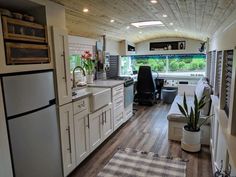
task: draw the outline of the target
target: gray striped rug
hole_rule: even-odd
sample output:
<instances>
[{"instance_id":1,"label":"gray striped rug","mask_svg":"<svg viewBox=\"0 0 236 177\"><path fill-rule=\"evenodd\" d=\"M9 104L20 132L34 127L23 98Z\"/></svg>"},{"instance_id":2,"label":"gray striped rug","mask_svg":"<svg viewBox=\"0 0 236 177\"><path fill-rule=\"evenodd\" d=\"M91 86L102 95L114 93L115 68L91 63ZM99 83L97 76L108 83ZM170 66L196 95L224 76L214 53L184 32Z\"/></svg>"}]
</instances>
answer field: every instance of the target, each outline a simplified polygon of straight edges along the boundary
<instances>
[{"instance_id":1,"label":"gray striped rug","mask_svg":"<svg viewBox=\"0 0 236 177\"><path fill-rule=\"evenodd\" d=\"M119 149L113 157L104 168L98 175L97 177L186 177L186 161L176 158L164 157L158 156L158 155L151 152L144 152L131 149Z\"/></svg>"}]
</instances>

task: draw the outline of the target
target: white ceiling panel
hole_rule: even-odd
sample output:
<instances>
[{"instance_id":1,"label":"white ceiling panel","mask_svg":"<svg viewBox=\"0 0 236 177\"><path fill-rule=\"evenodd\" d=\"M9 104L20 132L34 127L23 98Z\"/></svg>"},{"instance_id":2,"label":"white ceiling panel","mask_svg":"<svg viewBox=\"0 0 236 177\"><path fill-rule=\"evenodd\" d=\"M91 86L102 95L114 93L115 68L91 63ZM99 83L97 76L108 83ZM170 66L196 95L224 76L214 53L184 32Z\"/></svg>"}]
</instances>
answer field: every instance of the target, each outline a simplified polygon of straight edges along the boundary
<instances>
[{"instance_id":1,"label":"white ceiling panel","mask_svg":"<svg viewBox=\"0 0 236 177\"><path fill-rule=\"evenodd\" d=\"M51 0L57 3L64 5L66 9L66 13L67 27L71 35L76 35L94 38L104 34L108 37L118 40L126 39L132 42L138 42L158 37L187 37L195 39L205 40L212 35L231 14L236 8L236 0L158 0L157 4L153 4L148 0ZM159 27L137 28L131 25L131 23L145 21L152 21L155 20L161 20L166 27ZM89 12L84 14L83 8L88 8ZM116 21L113 23L109 22L112 19ZM164 13L169 17L162 17ZM172 26L169 24L171 23L175 24ZM130 25L129 29L125 28ZM174 30L178 28L178 32Z\"/></svg>"}]
</instances>

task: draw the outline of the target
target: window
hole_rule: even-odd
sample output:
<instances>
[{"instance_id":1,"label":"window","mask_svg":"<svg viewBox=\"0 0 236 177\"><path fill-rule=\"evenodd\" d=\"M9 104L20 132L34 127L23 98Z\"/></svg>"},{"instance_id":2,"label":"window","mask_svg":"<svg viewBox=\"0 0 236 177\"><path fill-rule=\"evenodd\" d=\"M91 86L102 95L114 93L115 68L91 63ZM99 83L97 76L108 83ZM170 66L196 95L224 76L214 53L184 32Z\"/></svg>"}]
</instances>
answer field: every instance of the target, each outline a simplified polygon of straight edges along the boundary
<instances>
[{"instance_id":1,"label":"window","mask_svg":"<svg viewBox=\"0 0 236 177\"><path fill-rule=\"evenodd\" d=\"M81 55L71 55L69 56L70 64L70 70L72 71L76 66L81 65Z\"/></svg>"},{"instance_id":2,"label":"window","mask_svg":"<svg viewBox=\"0 0 236 177\"><path fill-rule=\"evenodd\" d=\"M174 55L158 55L126 56L121 57L121 63L120 74L123 75L129 75L138 70L141 65L147 65L151 66L153 72L157 72L161 75L185 76L204 76L205 74L206 62L206 58L205 54L176 54Z\"/></svg>"}]
</instances>

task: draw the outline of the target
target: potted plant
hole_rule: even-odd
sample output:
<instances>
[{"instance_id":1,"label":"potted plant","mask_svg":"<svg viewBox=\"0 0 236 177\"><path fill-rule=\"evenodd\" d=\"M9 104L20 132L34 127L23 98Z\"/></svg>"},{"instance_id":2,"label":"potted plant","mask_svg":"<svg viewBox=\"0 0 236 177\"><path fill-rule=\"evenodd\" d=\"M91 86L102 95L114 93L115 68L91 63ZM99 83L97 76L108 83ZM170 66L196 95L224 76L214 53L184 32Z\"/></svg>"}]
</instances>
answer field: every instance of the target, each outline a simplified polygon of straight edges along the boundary
<instances>
[{"instance_id":1,"label":"potted plant","mask_svg":"<svg viewBox=\"0 0 236 177\"><path fill-rule=\"evenodd\" d=\"M94 76L94 72L95 64L93 60L92 59L92 55L89 51L85 51L83 55L81 56L83 67L85 68L86 74L86 79L88 84L94 83L93 82Z\"/></svg>"},{"instance_id":2,"label":"potted plant","mask_svg":"<svg viewBox=\"0 0 236 177\"><path fill-rule=\"evenodd\" d=\"M201 137L201 133L200 129L203 124L207 121L210 116L202 117L201 116L200 112L201 110L205 105L208 101L207 99L206 101L206 96L202 96L202 97L199 101L196 95L195 93L194 96L194 107L192 107L188 108L187 102L186 100L186 96L184 93L183 104L183 105L178 104L178 107L180 111L186 119L188 124L183 127L183 136L181 140L181 148L184 150L191 152L196 152L200 151L201 147L201 141L200 143ZM205 118L201 121L200 122L200 118Z\"/></svg>"}]
</instances>

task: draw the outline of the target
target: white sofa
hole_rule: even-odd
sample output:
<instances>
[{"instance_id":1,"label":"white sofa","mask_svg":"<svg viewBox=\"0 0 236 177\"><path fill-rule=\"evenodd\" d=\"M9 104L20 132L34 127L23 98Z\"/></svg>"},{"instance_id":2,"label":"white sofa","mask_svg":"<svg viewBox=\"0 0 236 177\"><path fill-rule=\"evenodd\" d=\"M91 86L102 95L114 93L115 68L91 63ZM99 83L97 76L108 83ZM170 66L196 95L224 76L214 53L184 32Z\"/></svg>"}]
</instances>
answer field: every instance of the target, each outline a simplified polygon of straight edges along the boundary
<instances>
[{"instance_id":1,"label":"white sofa","mask_svg":"<svg viewBox=\"0 0 236 177\"><path fill-rule=\"evenodd\" d=\"M178 94L175 98L167 115L168 123L168 136L169 140L181 141L182 135L182 129L185 124L186 126L186 120L180 112L177 103L178 103L182 105L183 101L183 93L186 93L187 103L188 107L193 106L194 96L194 92L195 92L199 100L202 96L202 95L206 95L206 98L210 100L210 96L212 91L211 87L208 83L207 79L203 78L204 79L200 79L195 87L187 85L182 85L177 89L179 89L179 93ZM201 143L207 145L209 145L210 141L210 124L209 122L201 127ZM201 116L205 116L209 115L211 103L211 101L209 101L204 107L201 112ZM202 118L199 120L202 121Z\"/></svg>"}]
</instances>

